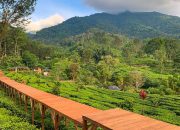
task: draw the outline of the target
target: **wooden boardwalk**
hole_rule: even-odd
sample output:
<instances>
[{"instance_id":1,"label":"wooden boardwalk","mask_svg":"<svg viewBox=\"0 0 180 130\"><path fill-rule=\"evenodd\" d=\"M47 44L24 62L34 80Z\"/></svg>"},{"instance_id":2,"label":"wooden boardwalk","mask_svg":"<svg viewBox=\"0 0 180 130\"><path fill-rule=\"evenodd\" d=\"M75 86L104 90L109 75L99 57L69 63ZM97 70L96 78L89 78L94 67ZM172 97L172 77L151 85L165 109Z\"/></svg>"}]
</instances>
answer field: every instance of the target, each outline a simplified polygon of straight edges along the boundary
<instances>
[{"instance_id":1,"label":"wooden boardwalk","mask_svg":"<svg viewBox=\"0 0 180 130\"><path fill-rule=\"evenodd\" d=\"M0 74L0 85L12 98L19 97L19 101L21 104L24 103L26 113L27 111L27 107L30 101L31 106L32 118L32 124L34 124L34 119L35 109L38 104L40 109L41 115L41 120L42 130L44 130L44 124L45 112L48 108L51 112L51 115L55 130L58 130L59 124L62 117L64 117L68 120L73 121L75 129L83 128L83 130L88 130L89 128L92 130L96 130L98 126L107 130L132 130L130 129L137 130L180 130L180 127L159 121L130 112L118 109L105 111L100 110L80 103L61 97L48 93L42 91L31 87L24 84L19 83L6 77L1 73ZM147 127L140 127L141 125L145 125ZM87 125L87 121L88 122L92 125Z\"/></svg>"},{"instance_id":2,"label":"wooden boardwalk","mask_svg":"<svg viewBox=\"0 0 180 130\"><path fill-rule=\"evenodd\" d=\"M111 109L113 110L108 110L100 112L93 114L88 114L84 116L83 117L85 125L86 128L87 126L87 122L91 122L94 126L104 128L102 129L109 130L180 130L180 127L174 126L164 122L160 121L147 117L131 112L123 110L117 109Z\"/></svg>"}]
</instances>

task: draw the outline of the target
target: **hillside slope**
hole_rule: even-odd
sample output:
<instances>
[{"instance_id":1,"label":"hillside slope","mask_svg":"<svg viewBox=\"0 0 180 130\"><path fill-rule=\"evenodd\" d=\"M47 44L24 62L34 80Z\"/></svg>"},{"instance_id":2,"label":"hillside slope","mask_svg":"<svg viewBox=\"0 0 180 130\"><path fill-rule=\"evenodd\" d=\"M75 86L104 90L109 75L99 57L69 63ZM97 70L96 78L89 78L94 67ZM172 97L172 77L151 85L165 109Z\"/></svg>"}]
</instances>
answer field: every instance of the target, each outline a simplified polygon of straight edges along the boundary
<instances>
[{"instance_id":1,"label":"hillside slope","mask_svg":"<svg viewBox=\"0 0 180 130\"><path fill-rule=\"evenodd\" d=\"M48 42L57 42L67 37L77 35L87 31L88 30L92 28L97 28L107 32L123 34L132 37L141 38L145 38L161 36L167 36L180 37L180 19L179 17L171 16L163 14L156 12L143 12L135 13L129 12L125 12L116 15L104 13L95 14L90 16L82 17L74 17L70 19L69 19L61 24L48 28L42 30L36 33L36 35L31 36L35 39L42 40Z\"/></svg>"}]
</instances>

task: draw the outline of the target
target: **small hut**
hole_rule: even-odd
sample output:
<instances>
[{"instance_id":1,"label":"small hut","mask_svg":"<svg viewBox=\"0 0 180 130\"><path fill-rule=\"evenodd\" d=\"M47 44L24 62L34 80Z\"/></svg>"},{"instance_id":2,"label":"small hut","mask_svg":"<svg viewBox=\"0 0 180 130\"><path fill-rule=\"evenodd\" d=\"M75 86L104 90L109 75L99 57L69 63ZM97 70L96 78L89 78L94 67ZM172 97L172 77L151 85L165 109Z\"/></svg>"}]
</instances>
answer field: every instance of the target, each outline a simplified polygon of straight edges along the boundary
<instances>
[{"instance_id":1,"label":"small hut","mask_svg":"<svg viewBox=\"0 0 180 130\"><path fill-rule=\"evenodd\" d=\"M47 68L46 67L43 71L43 75L45 76L49 76L49 69Z\"/></svg>"},{"instance_id":2,"label":"small hut","mask_svg":"<svg viewBox=\"0 0 180 130\"><path fill-rule=\"evenodd\" d=\"M11 72L20 72L27 71L31 70L27 67L20 66L16 67L14 67L7 69Z\"/></svg>"},{"instance_id":3,"label":"small hut","mask_svg":"<svg viewBox=\"0 0 180 130\"><path fill-rule=\"evenodd\" d=\"M34 73L35 72L39 74L42 74L42 68L40 67L35 67L34 69Z\"/></svg>"}]
</instances>

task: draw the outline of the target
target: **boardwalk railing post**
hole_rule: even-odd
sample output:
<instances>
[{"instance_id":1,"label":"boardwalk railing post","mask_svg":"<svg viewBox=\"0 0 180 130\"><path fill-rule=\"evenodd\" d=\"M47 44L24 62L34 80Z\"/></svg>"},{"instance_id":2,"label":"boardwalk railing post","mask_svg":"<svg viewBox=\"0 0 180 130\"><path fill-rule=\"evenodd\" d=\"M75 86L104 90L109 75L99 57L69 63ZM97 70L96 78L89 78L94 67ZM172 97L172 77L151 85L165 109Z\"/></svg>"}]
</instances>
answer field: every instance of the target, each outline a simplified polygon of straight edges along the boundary
<instances>
[{"instance_id":1,"label":"boardwalk railing post","mask_svg":"<svg viewBox=\"0 0 180 130\"><path fill-rule=\"evenodd\" d=\"M34 115L35 107L34 109L35 103L33 99L30 99L32 112L32 123L34 126Z\"/></svg>"},{"instance_id":2,"label":"boardwalk railing post","mask_svg":"<svg viewBox=\"0 0 180 130\"><path fill-rule=\"evenodd\" d=\"M8 87L8 94L10 98L11 96L11 92L10 87L6 86Z\"/></svg>"},{"instance_id":3,"label":"boardwalk railing post","mask_svg":"<svg viewBox=\"0 0 180 130\"><path fill-rule=\"evenodd\" d=\"M83 119L83 130L88 130L87 120Z\"/></svg>"},{"instance_id":4,"label":"boardwalk railing post","mask_svg":"<svg viewBox=\"0 0 180 130\"><path fill-rule=\"evenodd\" d=\"M29 97L25 96L25 111L28 112L27 106L28 104L28 98Z\"/></svg>"},{"instance_id":5,"label":"boardwalk railing post","mask_svg":"<svg viewBox=\"0 0 180 130\"><path fill-rule=\"evenodd\" d=\"M19 100L21 106L22 104L22 95L19 91Z\"/></svg>"},{"instance_id":6,"label":"boardwalk railing post","mask_svg":"<svg viewBox=\"0 0 180 130\"><path fill-rule=\"evenodd\" d=\"M46 129L45 128L44 121L46 108L42 103L40 106L41 118L41 120L42 130Z\"/></svg>"},{"instance_id":7,"label":"boardwalk railing post","mask_svg":"<svg viewBox=\"0 0 180 130\"><path fill-rule=\"evenodd\" d=\"M66 117L65 119L65 125L66 127L69 126L69 121Z\"/></svg>"},{"instance_id":8,"label":"boardwalk railing post","mask_svg":"<svg viewBox=\"0 0 180 130\"><path fill-rule=\"evenodd\" d=\"M11 96L14 100L14 89L12 87L12 94Z\"/></svg>"},{"instance_id":9,"label":"boardwalk railing post","mask_svg":"<svg viewBox=\"0 0 180 130\"><path fill-rule=\"evenodd\" d=\"M78 130L78 124L74 122L74 126L75 130Z\"/></svg>"},{"instance_id":10,"label":"boardwalk railing post","mask_svg":"<svg viewBox=\"0 0 180 130\"><path fill-rule=\"evenodd\" d=\"M56 112L52 110L51 113L51 115L54 127L54 130L58 130L59 128L61 116L60 118L59 116Z\"/></svg>"}]
</instances>

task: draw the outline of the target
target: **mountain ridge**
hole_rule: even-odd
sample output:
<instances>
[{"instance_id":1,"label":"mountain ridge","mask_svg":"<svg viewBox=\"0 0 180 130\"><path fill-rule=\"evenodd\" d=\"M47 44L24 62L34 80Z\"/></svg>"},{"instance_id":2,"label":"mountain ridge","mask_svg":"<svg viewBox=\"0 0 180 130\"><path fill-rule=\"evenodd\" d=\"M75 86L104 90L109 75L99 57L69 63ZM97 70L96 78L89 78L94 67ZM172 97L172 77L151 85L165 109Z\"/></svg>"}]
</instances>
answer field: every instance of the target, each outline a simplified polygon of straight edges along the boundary
<instances>
[{"instance_id":1,"label":"mountain ridge","mask_svg":"<svg viewBox=\"0 0 180 130\"><path fill-rule=\"evenodd\" d=\"M82 17L74 17L67 20L60 24L47 28L41 30L37 32L36 33L36 34L32 36L32 38L48 42L57 42L61 40L70 36L74 36L85 32L92 28L96 28L110 33L116 33L124 35L129 37L142 38L140 39L149 38L160 36L180 37L180 17L163 14L162 14L158 12L131 12L127 11L122 13L117 14L99 13L88 16Z\"/></svg>"}]
</instances>

